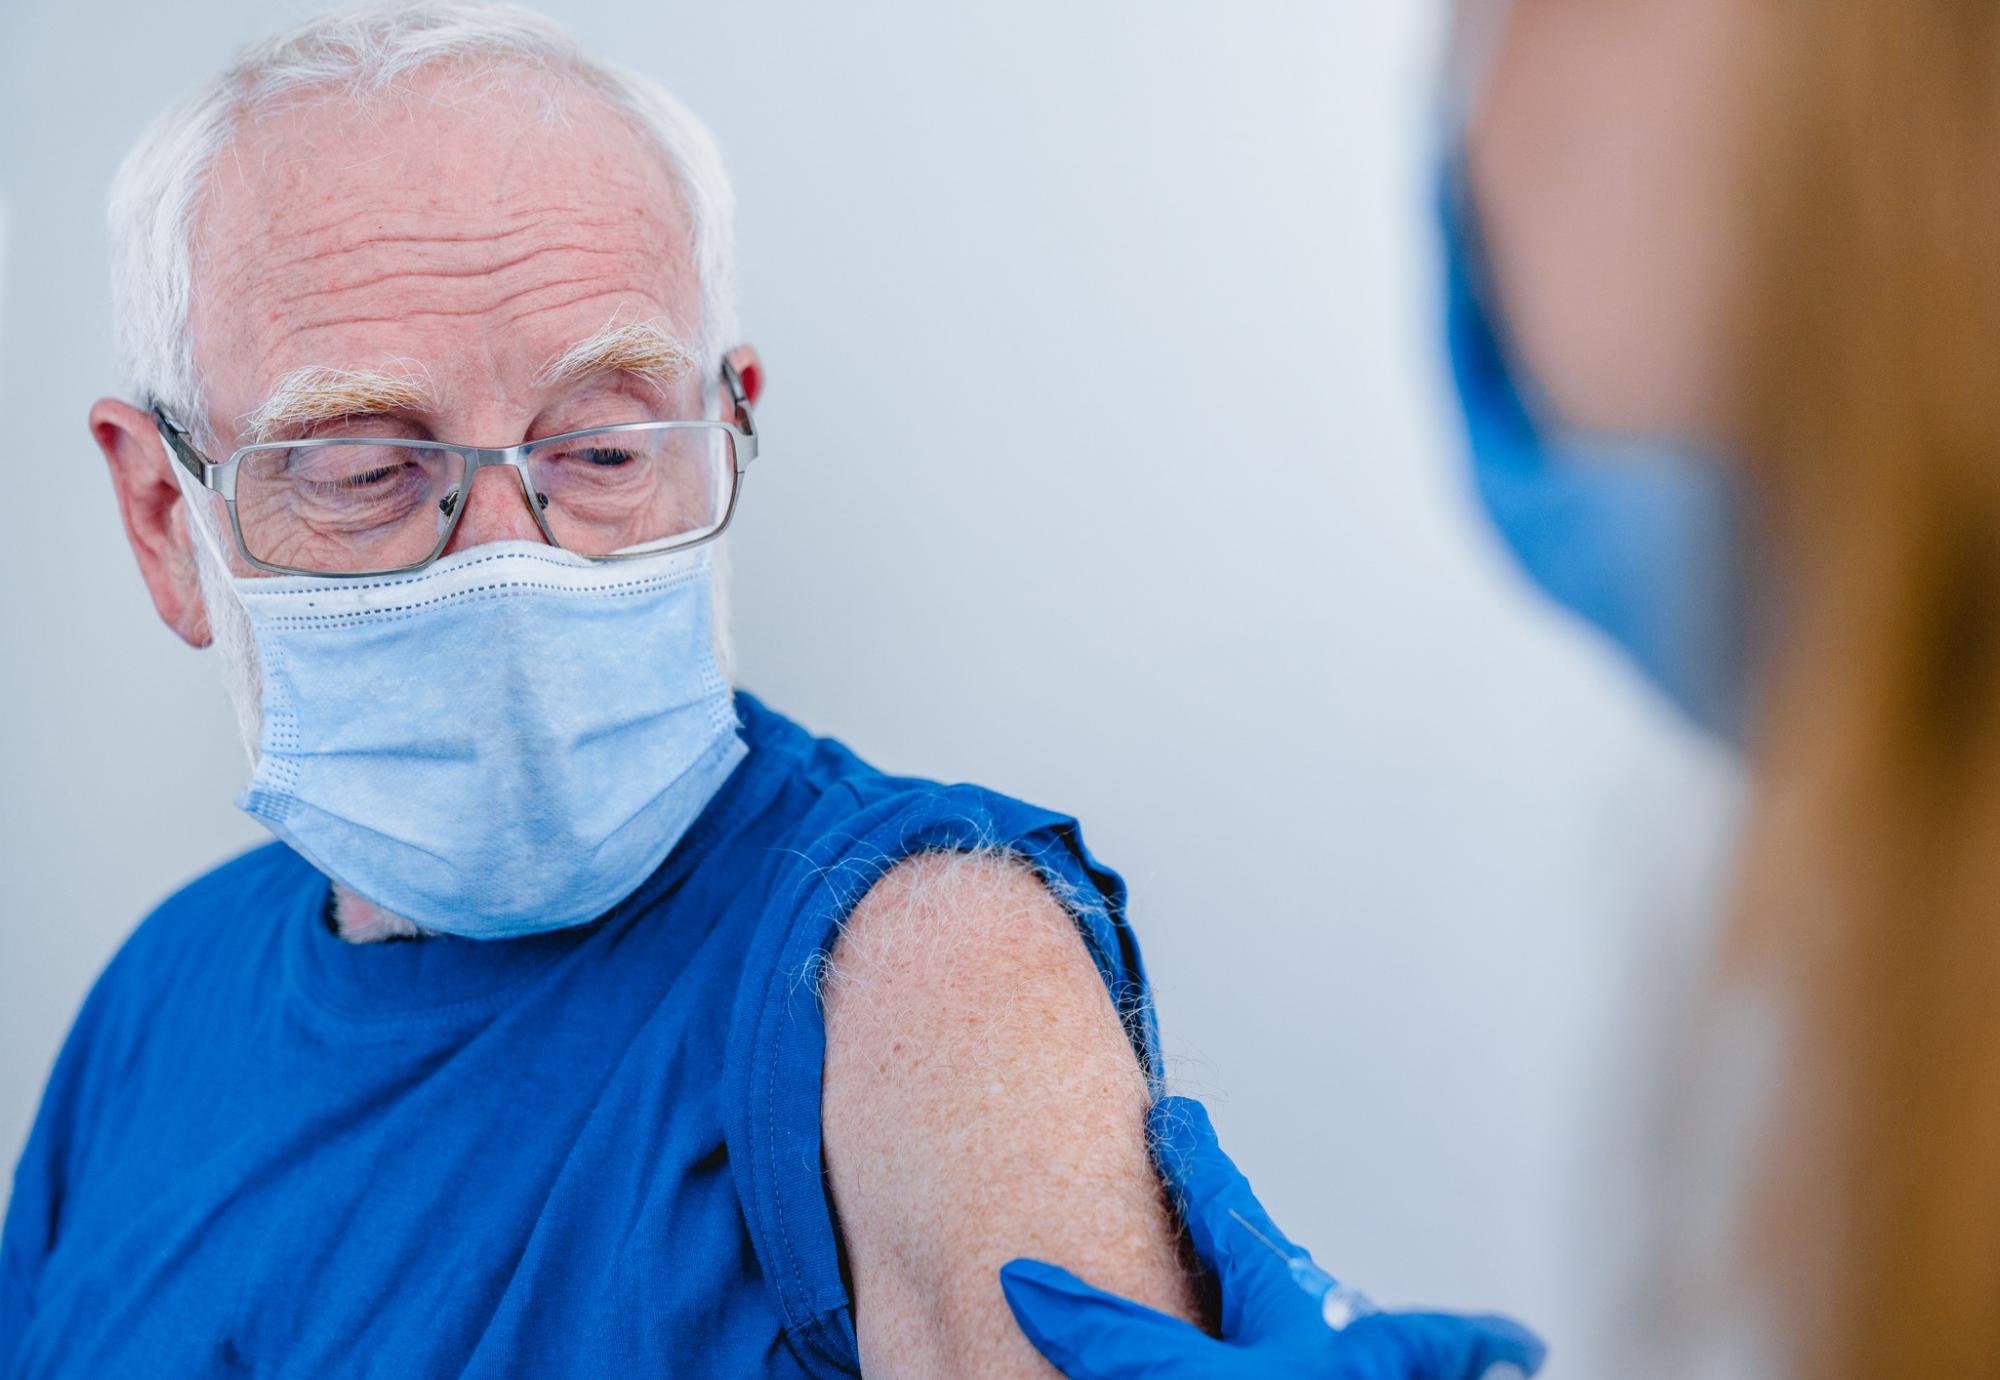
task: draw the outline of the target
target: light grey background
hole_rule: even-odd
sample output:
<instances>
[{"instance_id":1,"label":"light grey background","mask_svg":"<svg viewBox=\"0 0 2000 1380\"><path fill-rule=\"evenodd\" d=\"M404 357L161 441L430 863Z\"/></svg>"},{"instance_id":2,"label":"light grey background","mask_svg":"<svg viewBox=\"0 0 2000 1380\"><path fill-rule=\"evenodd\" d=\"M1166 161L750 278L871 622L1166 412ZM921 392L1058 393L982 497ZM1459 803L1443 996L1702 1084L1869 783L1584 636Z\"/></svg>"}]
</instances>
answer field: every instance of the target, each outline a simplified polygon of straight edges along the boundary
<instances>
[{"instance_id":1,"label":"light grey background","mask_svg":"<svg viewBox=\"0 0 2000 1380\"><path fill-rule=\"evenodd\" d=\"M747 488L736 541L738 636L746 684L888 768L984 783L1080 814L1095 850L1130 879L1178 1083L1204 1096L1278 1218L1335 1270L1388 1298L1514 1308L1566 1345L1602 1303L1578 1278L1576 1241L1611 1220L1594 1199L1607 1088L1628 1092L1648 1074L1620 1025L1637 951L1691 914L1727 801L1723 773L1597 645L1534 602L1469 503L1436 337L1430 93L1441 13L1433 3L804 3L550 3L590 44L663 77L714 125L740 189L743 321L768 362L764 455ZM244 771L214 668L156 622L83 421L91 399L121 386L111 366L100 203L111 170L144 121L247 38L303 10L238 0L15 4L0 23L0 389L9 455L0 692L6 771L0 881L0 1153L16 1154L65 1027L108 954L162 895L261 834L230 805Z\"/></svg>"}]
</instances>

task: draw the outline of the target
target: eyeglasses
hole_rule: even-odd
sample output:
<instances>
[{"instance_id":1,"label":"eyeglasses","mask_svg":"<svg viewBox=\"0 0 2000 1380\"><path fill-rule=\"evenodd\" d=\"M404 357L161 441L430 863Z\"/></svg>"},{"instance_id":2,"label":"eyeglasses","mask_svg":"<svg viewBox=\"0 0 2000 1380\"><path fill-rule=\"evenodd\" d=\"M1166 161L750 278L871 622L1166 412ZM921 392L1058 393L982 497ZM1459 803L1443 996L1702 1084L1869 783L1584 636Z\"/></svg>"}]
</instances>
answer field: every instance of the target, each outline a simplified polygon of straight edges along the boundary
<instances>
[{"instance_id":1,"label":"eyeglasses","mask_svg":"<svg viewBox=\"0 0 2000 1380\"><path fill-rule=\"evenodd\" d=\"M698 545L716 538L729 524L743 473L757 455L757 434L741 377L725 360L721 376L741 427L721 420L647 421L565 433L507 447L487 448L391 437L339 437L246 445L218 464L196 450L188 433L156 405L152 413L172 454L202 485L222 495L238 549L251 566L274 573L349 576L403 573L423 568L442 555L466 509L470 484L483 466L508 466L517 473L539 531L552 545L595 560L630 559Z\"/></svg>"}]
</instances>

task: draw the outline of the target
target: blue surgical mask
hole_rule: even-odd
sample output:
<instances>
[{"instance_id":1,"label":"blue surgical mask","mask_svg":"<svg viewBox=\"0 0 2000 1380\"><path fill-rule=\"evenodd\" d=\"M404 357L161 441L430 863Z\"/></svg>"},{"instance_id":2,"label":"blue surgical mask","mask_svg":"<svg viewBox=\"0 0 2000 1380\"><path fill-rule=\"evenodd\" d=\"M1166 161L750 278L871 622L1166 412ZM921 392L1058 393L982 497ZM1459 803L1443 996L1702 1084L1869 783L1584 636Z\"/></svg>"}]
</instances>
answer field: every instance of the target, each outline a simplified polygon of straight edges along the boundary
<instances>
[{"instance_id":1,"label":"blue surgical mask","mask_svg":"<svg viewBox=\"0 0 2000 1380\"><path fill-rule=\"evenodd\" d=\"M1452 368L1468 431L1474 478L1482 502L1526 572L1545 593L1607 635L1691 720L1732 741L1740 735L1746 711L1746 626L1737 487L1727 466L1689 446L1580 432L1564 425L1524 366L1505 330L1486 261L1462 156L1448 160L1441 200L1447 267L1447 331Z\"/></svg>"},{"instance_id":2,"label":"blue surgical mask","mask_svg":"<svg viewBox=\"0 0 2000 1380\"><path fill-rule=\"evenodd\" d=\"M477 546L411 574L350 579L291 576L231 579L254 633L261 669L263 723L257 767L238 804L330 877L376 905L425 929L474 938L512 937L571 926L600 916L654 872L744 756L730 690L711 645L711 547L602 565L544 544L508 541ZM212 553L221 558L205 522L195 521Z\"/></svg>"}]
</instances>

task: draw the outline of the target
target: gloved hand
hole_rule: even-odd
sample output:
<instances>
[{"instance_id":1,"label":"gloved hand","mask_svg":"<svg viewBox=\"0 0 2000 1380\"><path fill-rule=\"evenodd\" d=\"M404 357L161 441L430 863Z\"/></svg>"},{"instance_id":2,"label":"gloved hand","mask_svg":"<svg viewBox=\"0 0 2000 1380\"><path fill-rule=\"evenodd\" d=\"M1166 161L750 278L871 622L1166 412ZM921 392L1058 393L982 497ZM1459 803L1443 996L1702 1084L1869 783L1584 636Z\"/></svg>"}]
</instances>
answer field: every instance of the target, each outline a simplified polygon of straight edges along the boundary
<instances>
[{"instance_id":1,"label":"gloved hand","mask_svg":"<svg viewBox=\"0 0 2000 1380\"><path fill-rule=\"evenodd\" d=\"M1219 1279L1222 1310L1220 1339L1212 1338L1190 1324L1090 1286L1067 1271L1037 1260L1015 1259L999 1272L1010 1309L1030 1341L1071 1380L1193 1379L1218 1380L1510 1380L1535 1374L1545 1358L1545 1347L1533 1334L1507 1318L1378 1311L1361 1295L1339 1285L1273 1225L1242 1174L1220 1147L1206 1111L1192 1099L1169 1097L1158 1102L1149 1119L1156 1159L1201 1257Z\"/></svg>"}]
</instances>

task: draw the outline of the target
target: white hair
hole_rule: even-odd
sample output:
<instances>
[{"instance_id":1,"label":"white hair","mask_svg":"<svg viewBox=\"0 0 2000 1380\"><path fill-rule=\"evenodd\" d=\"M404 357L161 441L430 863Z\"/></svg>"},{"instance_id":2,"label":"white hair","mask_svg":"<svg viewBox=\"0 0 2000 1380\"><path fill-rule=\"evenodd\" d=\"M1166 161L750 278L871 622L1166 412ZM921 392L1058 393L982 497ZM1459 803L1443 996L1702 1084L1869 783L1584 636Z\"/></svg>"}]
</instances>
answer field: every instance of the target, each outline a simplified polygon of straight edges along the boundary
<instances>
[{"instance_id":1,"label":"white hair","mask_svg":"<svg viewBox=\"0 0 2000 1380\"><path fill-rule=\"evenodd\" d=\"M214 445L190 324L200 217L211 168L250 119L282 103L324 92L360 102L389 92L418 73L449 63L476 77L521 68L558 77L593 95L632 123L660 155L681 199L699 291L697 355L711 405L719 399L716 378L722 354L736 342L732 191L718 148L703 124L661 85L633 71L589 57L561 26L524 6L451 0L419 0L335 9L242 50L224 71L153 122L118 167L107 204L116 349L129 384L143 400L158 403L206 444ZM261 724L257 651L248 620L202 541L195 540L203 600L224 666L226 685L254 766ZM724 675L734 681L725 544L717 541L711 585L713 642ZM212 508L188 516L213 534L225 531ZM561 110L552 95L543 117L555 123Z\"/></svg>"},{"instance_id":2,"label":"white hair","mask_svg":"<svg viewBox=\"0 0 2000 1380\"><path fill-rule=\"evenodd\" d=\"M197 231L209 170L249 118L287 101L324 91L365 101L434 66L453 63L477 75L511 67L551 73L598 97L652 141L677 185L690 233L690 251L699 286L699 364L712 377L722 352L737 342L733 270L733 195L717 146L702 123L656 81L591 57L554 21L522 6L439 0L336 9L244 49L224 71L150 126L116 171L108 202L115 340L121 364L136 392L167 407L185 426L206 430L205 399L188 322L198 254Z\"/></svg>"}]
</instances>

